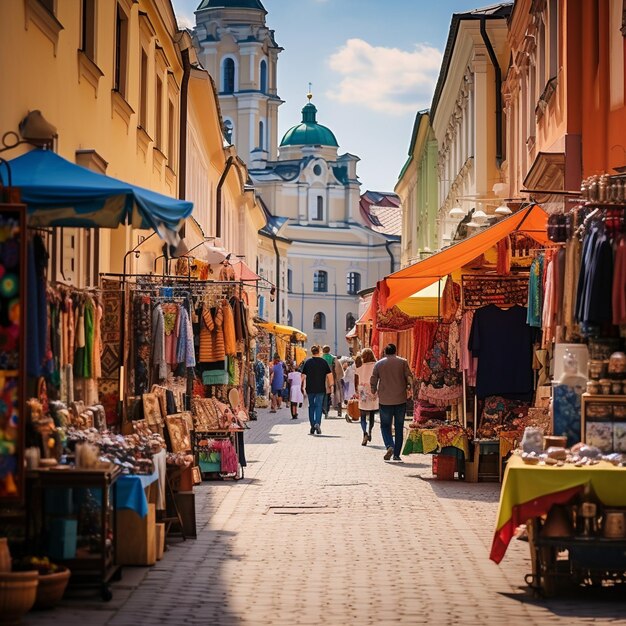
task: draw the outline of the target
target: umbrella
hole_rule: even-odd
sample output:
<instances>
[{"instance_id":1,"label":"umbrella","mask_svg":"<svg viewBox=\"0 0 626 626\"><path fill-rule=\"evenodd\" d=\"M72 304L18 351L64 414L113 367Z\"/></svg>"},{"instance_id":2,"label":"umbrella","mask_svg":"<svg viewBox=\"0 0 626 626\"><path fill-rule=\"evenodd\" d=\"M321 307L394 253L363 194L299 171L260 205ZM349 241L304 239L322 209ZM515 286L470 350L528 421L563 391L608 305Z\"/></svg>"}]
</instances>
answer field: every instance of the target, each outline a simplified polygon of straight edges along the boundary
<instances>
[{"instance_id":1,"label":"umbrella","mask_svg":"<svg viewBox=\"0 0 626 626\"><path fill-rule=\"evenodd\" d=\"M21 199L27 206L29 225L36 226L76 227L100 227L115 228L122 224L131 224L134 228L152 229L162 236L166 234L163 229L176 232L182 220L192 213L193 203L180 200L97 173L73 163L48 150L35 149L8 162L13 186L20 189ZM7 184L1 171L0 182Z\"/></svg>"}]
</instances>

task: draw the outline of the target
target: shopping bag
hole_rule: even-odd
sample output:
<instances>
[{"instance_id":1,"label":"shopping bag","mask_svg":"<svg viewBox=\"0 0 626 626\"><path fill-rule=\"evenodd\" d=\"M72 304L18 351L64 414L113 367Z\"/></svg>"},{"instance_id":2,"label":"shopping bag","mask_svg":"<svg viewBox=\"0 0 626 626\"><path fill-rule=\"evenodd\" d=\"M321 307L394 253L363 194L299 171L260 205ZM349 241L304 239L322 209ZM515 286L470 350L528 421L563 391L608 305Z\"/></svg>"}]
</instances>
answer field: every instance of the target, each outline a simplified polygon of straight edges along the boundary
<instances>
[{"instance_id":1,"label":"shopping bag","mask_svg":"<svg viewBox=\"0 0 626 626\"><path fill-rule=\"evenodd\" d=\"M354 398L348 401L348 414L350 418L354 421L359 421L361 416L360 414L359 403L358 399Z\"/></svg>"}]
</instances>

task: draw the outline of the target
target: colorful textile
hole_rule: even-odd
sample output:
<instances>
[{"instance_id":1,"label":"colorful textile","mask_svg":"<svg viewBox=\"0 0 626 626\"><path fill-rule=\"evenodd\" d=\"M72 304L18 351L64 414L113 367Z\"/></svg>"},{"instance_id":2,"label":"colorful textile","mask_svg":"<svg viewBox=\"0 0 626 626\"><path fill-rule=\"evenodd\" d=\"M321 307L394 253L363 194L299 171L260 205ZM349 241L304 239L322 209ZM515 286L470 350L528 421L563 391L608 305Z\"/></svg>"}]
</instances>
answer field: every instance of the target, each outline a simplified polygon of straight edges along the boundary
<instances>
[{"instance_id":1,"label":"colorful textile","mask_svg":"<svg viewBox=\"0 0 626 626\"><path fill-rule=\"evenodd\" d=\"M437 326L431 349L426 352L420 375L423 380L419 392L419 399L428 401L438 406L446 406L456 403L462 396L461 376L457 370L451 369L448 358L448 349L450 324L442 323Z\"/></svg>"},{"instance_id":2,"label":"colorful textile","mask_svg":"<svg viewBox=\"0 0 626 626\"><path fill-rule=\"evenodd\" d=\"M407 455L416 453L425 454L441 452L444 447L454 447L464 452L465 458L469 458L469 442L467 434L461 426L444 426L436 428L409 428L404 447L403 454Z\"/></svg>"},{"instance_id":3,"label":"colorful textile","mask_svg":"<svg viewBox=\"0 0 626 626\"><path fill-rule=\"evenodd\" d=\"M605 507L626 507L626 468L614 466L605 461L593 466L577 467L568 464L561 467L534 465L526 465L519 456L512 456L508 461L502 486L495 533L492 542L490 558L498 564L502 559L517 527L521 524L525 524L528 519L546 514L553 504L566 503L588 484Z\"/></svg>"},{"instance_id":4,"label":"colorful textile","mask_svg":"<svg viewBox=\"0 0 626 626\"><path fill-rule=\"evenodd\" d=\"M540 328L542 322L543 292L544 260L544 256L541 252L533 261L530 268L529 284L527 308L527 322L529 326Z\"/></svg>"},{"instance_id":5,"label":"colorful textile","mask_svg":"<svg viewBox=\"0 0 626 626\"><path fill-rule=\"evenodd\" d=\"M435 322L420 320L415 323L413 330L414 343L414 349L411 362L411 368L417 378L421 378L422 367L425 355L431 349L437 328L437 324Z\"/></svg>"}]
</instances>

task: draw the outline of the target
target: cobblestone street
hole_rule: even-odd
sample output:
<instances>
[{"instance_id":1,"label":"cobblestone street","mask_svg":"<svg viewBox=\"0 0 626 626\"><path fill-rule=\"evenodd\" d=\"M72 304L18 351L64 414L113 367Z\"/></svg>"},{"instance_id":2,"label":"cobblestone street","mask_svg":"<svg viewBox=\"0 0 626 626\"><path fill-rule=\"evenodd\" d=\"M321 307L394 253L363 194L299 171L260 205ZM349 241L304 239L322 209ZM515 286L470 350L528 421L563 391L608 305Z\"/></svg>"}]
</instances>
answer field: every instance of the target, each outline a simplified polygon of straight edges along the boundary
<instances>
[{"instance_id":1,"label":"cobblestone street","mask_svg":"<svg viewBox=\"0 0 626 626\"><path fill-rule=\"evenodd\" d=\"M243 482L206 482L196 489L198 539L171 544L163 559L151 568L125 568L122 581L114 585L114 599L108 604L95 599L70 599L54 612L27 615L24 624L39 624L135 626L141 624L256 625L357 624L534 624L625 623L626 601L608 597L573 597L546 602L531 598L524 589L524 576L530 569L527 544L514 541L500 567L487 559L496 514L499 484L440 482L431 481L431 456L408 456L403 463L386 463L378 425L371 444L362 448L359 426L336 418L322 422L323 436L311 436L304 411L295 422L284 408L275 415L262 411L245 436L248 467Z\"/></svg>"}]
</instances>

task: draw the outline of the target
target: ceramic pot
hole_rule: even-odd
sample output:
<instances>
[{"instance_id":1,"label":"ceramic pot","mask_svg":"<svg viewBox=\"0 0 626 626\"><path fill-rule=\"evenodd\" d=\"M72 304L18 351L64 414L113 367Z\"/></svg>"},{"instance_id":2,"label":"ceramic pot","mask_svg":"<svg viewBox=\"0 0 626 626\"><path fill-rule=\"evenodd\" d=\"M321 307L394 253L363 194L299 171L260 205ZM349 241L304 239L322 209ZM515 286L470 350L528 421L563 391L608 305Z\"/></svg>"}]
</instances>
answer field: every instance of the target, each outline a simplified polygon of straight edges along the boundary
<instances>
[{"instance_id":1,"label":"ceramic pot","mask_svg":"<svg viewBox=\"0 0 626 626\"><path fill-rule=\"evenodd\" d=\"M541 535L544 537L568 537L574 534L573 528L569 512L567 507L563 505L553 505L548 514L545 522L541 530Z\"/></svg>"},{"instance_id":2,"label":"ceramic pot","mask_svg":"<svg viewBox=\"0 0 626 626\"><path fill-rule=\"evenodd\" d=\"M5 625L11 625L18 624L25 613L27 613L33 606L35 601L38 583L38 572L35 570L23 572L6 572L0 573L0 624Z\"/></svg>"},{"instance_id":3,"label":"ceramic pot","mask_svg":"<svg viewBox=\"0 0 626 626\"><path fill-rule=\"evenodd\" d=\"M610 355L608 366L608 373L612 375L622 375L626 374L626 354L622 352L615 352Z\"/></svg>"},{"instance_id":4,"label":"ceramic pot","mask_svg":"<svg viewBox=\"0 0 626 626\"><path fill-rule=\"evenodd\" d=\"M609 538L618 539L626 536L626 523L624 511L607 511L605 515L604 530L604 537Z\"/></svg>"},{"instance_id":5,"label":"ceramic pot","mask_svg":"<svg viewBox=\"0 0 626 626\"><path fill-rule=\"evenodd\" d=\"M0 572L9 572L11 569L11 557L7 538L0 538Z\"/></svg>"},{"instance_id":6,"label":"ceramic pot","mask_svg":"<svg viewBox=\"0 0 626 626\"><path fill-rule=\"evenodd\" d=\"M60 571L49 574L40 574L38 578L39 583L36 595L35 608L40 609L48 609L52 608L58 604L62 598L70 578L71 573L68 568L60 566Z\"/></svg>"}]
</instances>

